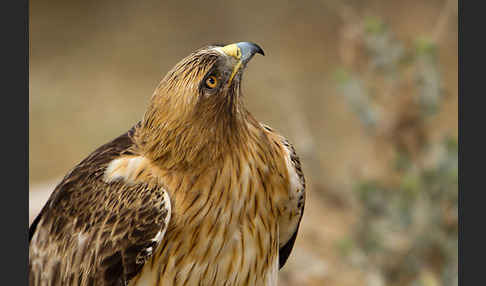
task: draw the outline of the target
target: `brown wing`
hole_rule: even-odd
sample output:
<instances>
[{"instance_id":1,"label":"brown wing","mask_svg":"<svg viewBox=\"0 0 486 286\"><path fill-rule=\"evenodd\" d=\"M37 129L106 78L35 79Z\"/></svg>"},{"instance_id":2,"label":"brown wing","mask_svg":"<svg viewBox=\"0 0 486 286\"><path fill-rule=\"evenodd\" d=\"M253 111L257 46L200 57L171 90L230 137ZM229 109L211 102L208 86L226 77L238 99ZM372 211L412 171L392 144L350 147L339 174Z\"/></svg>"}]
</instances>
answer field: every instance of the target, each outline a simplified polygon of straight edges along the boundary
<instances>
[{"instance_id":1,"label":"brown wing","mask_svg":"<svg viewBox=\"0 0 486 286\"><path fill-rule=\"evenodd\" d=\"M279 268L283 267L289 257L294 245L297 235L304 210L305 202L305 180L300 161L292 144L290 144L288 140L276 132L270 127L264 124L260 123L270 137L273 137L275 141L283 151L283 155L285 158L289 179L289 197L284 211L279 220Z\"/></svg>"},{"instance_id":2,"label":"brown wing","mask_svg":"<svg viewBox=\"0 0 486 286\"><path fill-rule=\"evenodd\" d=\"M302 217L304 212L305 202L305 180L303 172L301 166L300 160L295 151L295 148L284 138L282 142L288 152L289 163L288 165L289 169L289 173L293 173L296 177L297 181L294 191L293 189L295 202L291 204L294 208L291 212L293 215L294 219L292 219L293 223L288 224L289 231L292 233L291 237L280 247L279 252L279 268L282 268L285 264L293 248L299 228Z\"/></svg>"},{"instance_id":3,"label":"brown wing","mask_svg":"<svg viewBox=\"0 0 486 286\"><path fill-rule=\"evenodd\" d=\"M135 276L156 248L166 230L170 214L170 202L166 191L160 186L148 184L139 184L127 185L120 181L105 183L102 179L105 168L110 161L120 155L129 153L132 131L101 147L72 170L57 187L30 229L29 268L29 277L30 285L127 285L129 280Z\"/></svg>"}]
</instances>

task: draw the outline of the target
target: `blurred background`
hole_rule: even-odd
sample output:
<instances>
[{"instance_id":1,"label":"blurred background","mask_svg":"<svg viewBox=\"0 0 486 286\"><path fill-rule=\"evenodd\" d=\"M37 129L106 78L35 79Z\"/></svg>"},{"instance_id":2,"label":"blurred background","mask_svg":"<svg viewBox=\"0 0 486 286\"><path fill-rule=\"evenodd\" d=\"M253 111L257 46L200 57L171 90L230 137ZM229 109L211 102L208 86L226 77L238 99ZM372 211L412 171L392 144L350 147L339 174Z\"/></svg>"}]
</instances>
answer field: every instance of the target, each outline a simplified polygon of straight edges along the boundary
<instances>
[{"instance_id":1,"label":"blurred background","mask_svg":"<svg viewBox=\"0 0 486 286\"><path fill-rule=\"evenodd\" d=\"M281 1L91 1L31 0L30 5L30 59L29 146L30 222L34 218L60 179L76 164L96 148L123 133L141 119L149 99L158 82L173 65L196 49L209 44L254 41L264 48L266 57L255 57L248 67L243 84L246 105L256 118L278 130L293 142L300 156L308 184L305 214L293 253L280 275L279 285L457 285L458 119L458 19L457 0Z\"/></svg>"}]
</instances>

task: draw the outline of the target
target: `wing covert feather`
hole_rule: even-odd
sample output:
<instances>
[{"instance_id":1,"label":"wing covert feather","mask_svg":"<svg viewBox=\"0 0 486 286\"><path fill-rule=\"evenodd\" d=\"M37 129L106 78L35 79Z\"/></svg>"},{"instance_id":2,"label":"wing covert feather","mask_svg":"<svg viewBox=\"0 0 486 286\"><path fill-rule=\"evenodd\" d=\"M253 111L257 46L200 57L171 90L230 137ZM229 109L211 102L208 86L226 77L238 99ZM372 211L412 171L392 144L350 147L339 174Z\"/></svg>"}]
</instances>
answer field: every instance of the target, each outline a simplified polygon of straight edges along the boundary
<instances>
[{"instance_id":1,"label":"wing covert feather","mask_svg":"<svg viewBox=\"0 0 486 286\"><path fill-rule=\"evenodd\" d=\"M72 170L56 188L30 230L29 265L29 277L30 285L127 285L129 280L137 274L158 246L169 223L171 208L169 196L163 187L152 183L127 184L122 181L107 183L102 180L103 172L109 161L127 152L131 142L130 132L101 147Z\"/></svg>"}]
</instances>

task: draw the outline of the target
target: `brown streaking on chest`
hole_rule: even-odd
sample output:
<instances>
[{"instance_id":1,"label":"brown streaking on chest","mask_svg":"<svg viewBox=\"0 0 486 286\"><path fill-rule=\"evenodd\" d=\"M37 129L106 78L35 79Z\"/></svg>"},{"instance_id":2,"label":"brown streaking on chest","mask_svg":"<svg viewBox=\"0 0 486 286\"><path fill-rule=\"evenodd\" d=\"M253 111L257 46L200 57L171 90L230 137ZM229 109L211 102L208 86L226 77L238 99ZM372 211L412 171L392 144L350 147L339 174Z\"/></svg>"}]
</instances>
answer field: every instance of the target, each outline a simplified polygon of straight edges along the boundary
<instances>
[{"instance_id":1,"label":"brown streaking on chest","mask_svg":"<svg viewBox=\"0 0 486 286\"><path fill-rule=\"evenodd\" d=\"M131 281L130 285L144 285L145 281L151 285L224 285L269 285L275 279L278 271L279 232L277 220L287 194L288 179L284 161L275 161L273 151L264 148L271 145L248 141L244 148L235 149L220 160L199 169L181 170L165 170L144 157L138 156L127 156L113 161L107 169L104 180L115 180L121 177L131 182L154 180L165 186L171 199L172 217L165 235L157 251L138 276Z\"/></svg>"}]
</instances>

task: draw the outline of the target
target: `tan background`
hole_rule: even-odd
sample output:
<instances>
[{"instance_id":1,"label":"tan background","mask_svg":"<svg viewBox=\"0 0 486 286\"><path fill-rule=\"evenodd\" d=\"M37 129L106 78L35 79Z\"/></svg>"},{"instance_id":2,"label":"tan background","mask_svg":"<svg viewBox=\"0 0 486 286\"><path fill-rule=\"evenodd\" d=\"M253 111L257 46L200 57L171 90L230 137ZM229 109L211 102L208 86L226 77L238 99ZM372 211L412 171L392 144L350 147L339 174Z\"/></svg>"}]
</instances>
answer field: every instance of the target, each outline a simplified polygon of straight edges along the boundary
<instances>
[{"instance_id":1,"label":"tan background","mask_svg":"<svg viewBox=\"0 0 486 286\"><path fill-rule=\"evenodd\" d=\"M57 0L46 1L32 0L30 6L30 118L29 171L31 219L39 209L56 182L77 163L97 147L123 133L141 118L149 98L161 77L176 63L195 49L211 43L256 42L265 50L266 57L256 56L248 67L243 84L247 106L257 118L278 130L292 141L301 155L308 182L308 197L302 231L296 242L296 249L282 275L282 284L303 285L362 285L363 273L346 265L334 243L347 234L356 220L355 207L339 202L350 192L356 168L370 176L383 174L384 168L377 158L373 143L345 100L338 92L333 75L337 69L346 64L350 21L349 10L357 17L375 16L385 22L406 45L418 36L433 37L439 48L439 64L447 96L440 113L431 120L428 131L432 137L439 137L447 133L457 137L458 55L457 1L449 9L446 1L430 0L392 1L388 0L352 1L255 1L251 0L225 1L64 1Z\"/></svg>"}]
</instances>

